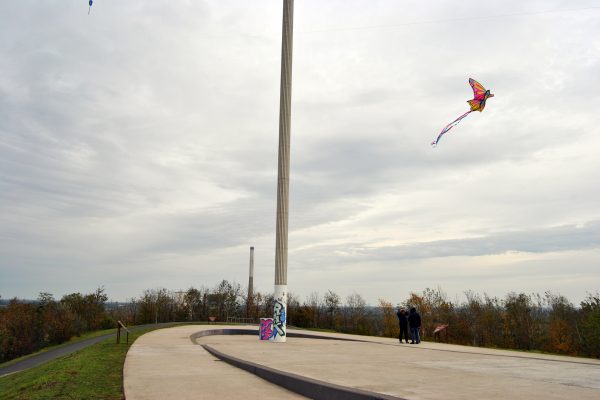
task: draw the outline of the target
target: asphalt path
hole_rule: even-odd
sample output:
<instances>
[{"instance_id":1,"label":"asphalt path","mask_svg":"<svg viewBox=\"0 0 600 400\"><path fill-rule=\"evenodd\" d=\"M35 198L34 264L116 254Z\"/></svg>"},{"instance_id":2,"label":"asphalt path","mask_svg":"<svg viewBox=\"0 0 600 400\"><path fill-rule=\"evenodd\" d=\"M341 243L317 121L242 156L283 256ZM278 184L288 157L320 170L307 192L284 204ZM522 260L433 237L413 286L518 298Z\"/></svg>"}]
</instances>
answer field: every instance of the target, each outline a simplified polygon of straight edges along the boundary
<instances>
[{"instance_id":1,"label":"asphalt path","mask_svg":"<svg viewBox=\"0 0 600 400\"><path fill-rule=\"evenodd\" d=\"M60 357L65 356L107 339L116 337L116 330L115 333L111 333L69 344L50 350L33 355L30 357L16 363L4 367L0 367L0 378L8 375L35 367ZM170 326L173 324L167 323L161 323L159 324L152 324L136 326L127 328L131 331L135 331L141 329L153 327L157 327L157 328ZM124 340L125 332L123 332L121 340Z\"/></svg>"}]
</instances>

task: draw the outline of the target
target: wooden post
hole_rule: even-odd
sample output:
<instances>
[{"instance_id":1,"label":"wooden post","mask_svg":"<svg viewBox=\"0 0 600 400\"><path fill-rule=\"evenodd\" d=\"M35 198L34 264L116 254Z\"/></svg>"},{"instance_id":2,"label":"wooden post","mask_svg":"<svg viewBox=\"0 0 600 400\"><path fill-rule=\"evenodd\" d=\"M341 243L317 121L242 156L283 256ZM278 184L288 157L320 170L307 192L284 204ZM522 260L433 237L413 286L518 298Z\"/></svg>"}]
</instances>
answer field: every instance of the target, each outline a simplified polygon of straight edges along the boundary
<instances>
[{"instance_id":1,"label":"wooden post","mask_svg":"<svg viewBox=\"0 0 600 400\"><path fill-rule=\"evenodd\" d=\"M128 345L128 340L129 332L128 328L120 321L116 321L118 322L117 331L117 344L120 344L121 329L124 329L126 333L126 341Z\"/></svg>"}]
</instances>

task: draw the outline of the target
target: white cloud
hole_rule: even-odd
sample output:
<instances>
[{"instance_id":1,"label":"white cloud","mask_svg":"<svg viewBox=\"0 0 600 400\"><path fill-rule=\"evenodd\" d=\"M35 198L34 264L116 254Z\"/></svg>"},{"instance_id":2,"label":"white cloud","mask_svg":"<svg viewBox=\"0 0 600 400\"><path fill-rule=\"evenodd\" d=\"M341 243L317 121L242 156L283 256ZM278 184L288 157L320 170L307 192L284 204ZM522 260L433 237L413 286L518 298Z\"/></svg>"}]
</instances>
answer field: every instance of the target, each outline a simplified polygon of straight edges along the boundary
<instances>
[{"instance_id":1,"label":"white cloud","mask_svg":"<svg viewBox=\"0 0 600 400\"><path fill-rule=\"evenodd\" d=\"M598 289L598 231L600 190L597 184L599 131L595 110L600 106L598 67L600 62L599 8L591 1L480 2L296 1L295 20L290 223L290 288L300 295L332 289L345 296L356 290L373 304L380 296L399 301L410 291L439 285L453 295L468 289L501 295L512 290L534 291L555 290L574 298ZM256 246L256 283L260 290L271 291L274 253L281 2L272 0L259 3L204 1L101 1L88 17L85 2L25 1L0 3L0 295L34 297L40 290L61 294L104 286L114 299L138 296L144 289L162 285L173 289L213 284L224 278L246 283L248 246ZM442 127L465 111L470 93L467 77L477 78L496 94L483 113L474 113L446 135L435 150L428 146Z\"/></svg>"}]
</instances>

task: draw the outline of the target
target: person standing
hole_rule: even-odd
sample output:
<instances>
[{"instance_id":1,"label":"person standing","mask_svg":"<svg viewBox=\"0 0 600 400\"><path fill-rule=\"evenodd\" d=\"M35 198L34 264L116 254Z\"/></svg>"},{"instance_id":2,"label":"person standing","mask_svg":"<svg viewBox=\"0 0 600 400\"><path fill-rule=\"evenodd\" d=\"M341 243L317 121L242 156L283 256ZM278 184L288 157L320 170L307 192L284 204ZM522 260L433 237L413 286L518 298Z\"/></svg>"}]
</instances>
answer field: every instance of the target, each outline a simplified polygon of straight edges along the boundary
<instances>
[{"instance_id":1,"label":"person standing","mask_svg":"<svg viewBox=\"0 0 600 400\"><path fill-rule=\"evenodd\" d=\"M420 339L419 332L421 325L421 315L417 312L415 307L412 307L408 316L408 321L411 332L411 340L412 338L411 344L420 344Z\"/></svg>"},{"instance_id":2,"label":"person standing","mask_svg":"<svg viewBox=\"0 0 600 400\"><path fill-rule=\"evenodd\" d=\"M409 343L408 326L408 317L405 309L403 308L399 308L397 312L397 316L399 320L399 326L400 330L399 335L399 342L402 343L403 336L405 339L406 343Z\"/></svg>"}]
</instances>

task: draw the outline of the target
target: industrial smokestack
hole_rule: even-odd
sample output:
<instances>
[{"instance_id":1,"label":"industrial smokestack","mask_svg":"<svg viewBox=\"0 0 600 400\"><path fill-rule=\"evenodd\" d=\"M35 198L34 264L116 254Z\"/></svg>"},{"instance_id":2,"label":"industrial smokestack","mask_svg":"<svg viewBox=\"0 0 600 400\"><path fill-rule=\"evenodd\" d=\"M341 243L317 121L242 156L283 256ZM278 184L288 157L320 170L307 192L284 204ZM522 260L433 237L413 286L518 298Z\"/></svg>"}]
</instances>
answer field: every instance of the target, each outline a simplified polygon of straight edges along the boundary
<instances>
[{"instance_id":1,"label":"industrial smokestack","mask_svg":"<svg viewBox=\"0 0 600 400\"><path fill-rule=\"evenodd\" d=\"M250 300L253 296L253 285L254 265L254 247L250 247L250 252L249 273L248 295L249 302Z\"/></svg>"}]
</instances>

